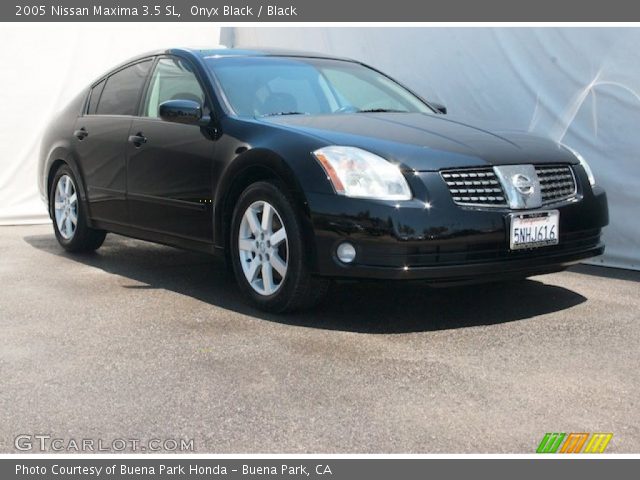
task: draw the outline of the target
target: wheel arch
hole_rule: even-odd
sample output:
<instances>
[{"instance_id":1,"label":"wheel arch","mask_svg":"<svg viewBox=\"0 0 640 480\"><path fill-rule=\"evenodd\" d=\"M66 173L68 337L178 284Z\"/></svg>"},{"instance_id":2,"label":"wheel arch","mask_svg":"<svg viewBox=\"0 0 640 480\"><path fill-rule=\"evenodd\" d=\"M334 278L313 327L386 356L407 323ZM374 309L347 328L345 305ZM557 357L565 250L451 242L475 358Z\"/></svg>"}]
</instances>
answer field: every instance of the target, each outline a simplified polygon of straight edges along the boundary
<instances>
[{"instance_id":1,"label":"wheel arch","mask_svg":"<svg viewBox=\"0 0 640 480\"><path fill-rule=\"evenodd\" d=\"M300 214L304 234L306 239L310 240L314 237L307 200L303 190L292 169L282 157L272 151L264 149L253 149L242 154L234 160L223 173L219 181L214 202L214 242L216 247L224 250L228 253L228 244L230 236L232 214L237 200L243 191L251 184L260 181L266 180L276 181L282 185L294 202L294 206ZM315 242L309 240L308 245L314 250L310 252L315 262Z\"/></svg>"},{"instance_id":2,"label":"wheel arch","mask_svg":"<svg viewBox=\"0 0 640 480\"><path fill-rule=\"evenodd\" d=\"M68 166L71 170L74 176L75 182L80 195L80 199L86 212L89 212L87 198L86 189L82 173L75 158L64 148L58 148L53 150L49 156L45 185L46 189L45 196L47 203L47 209L51 218L52 218L50 195L56 173L63 166ZM87 215L87 224L91 227L91 220L90 215Z\"/></svg>"}]
</instances>

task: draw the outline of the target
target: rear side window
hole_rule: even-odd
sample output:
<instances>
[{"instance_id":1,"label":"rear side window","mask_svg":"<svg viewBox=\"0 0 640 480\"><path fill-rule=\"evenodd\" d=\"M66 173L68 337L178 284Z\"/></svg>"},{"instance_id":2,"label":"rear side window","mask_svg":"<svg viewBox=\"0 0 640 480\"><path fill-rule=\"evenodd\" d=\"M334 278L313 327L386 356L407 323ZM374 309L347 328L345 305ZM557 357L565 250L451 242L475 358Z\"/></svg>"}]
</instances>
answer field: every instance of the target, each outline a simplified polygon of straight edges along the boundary
<instances>
[{"instance_id":1,"label":"rear side window","mask_svg":"<svg viewBox=\"0 0 640 480\"><path fill-rule=\"evenodd\" d=\"M104 88L106 81L107 80L103 80L91 89L88 107L86 112L91 115L96 114L99 99Z\"/></svg>"},{"instance_id":2,"label":"rear side window","mask_svg":"<svg viewBox=\"0 0 640 480\"><path fill-rule=\"evenodd\" d=\"M136 115L139 96L144 86L145 80L153 61L148 60L123 69L113 74L107 79L100 98L96 113L104 115Z\"/></svg>"}]
</instances>

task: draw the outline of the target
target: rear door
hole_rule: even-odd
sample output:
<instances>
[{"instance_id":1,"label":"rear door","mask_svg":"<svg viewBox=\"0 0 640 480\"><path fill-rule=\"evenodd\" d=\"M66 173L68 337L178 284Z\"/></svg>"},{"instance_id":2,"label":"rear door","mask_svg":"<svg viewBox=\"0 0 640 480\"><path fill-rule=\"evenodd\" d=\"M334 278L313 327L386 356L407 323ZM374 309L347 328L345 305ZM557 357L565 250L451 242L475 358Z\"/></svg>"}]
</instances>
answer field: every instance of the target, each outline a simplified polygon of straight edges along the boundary
<instances>
[{"instance_id":1,"label":"rear door","mask_svg":"<svg viewBox=\"0 0 640 480\"><path fill-rule=\"evenodd\" d=\"M205 127L167 122L158 118L158 106L168 100L192 100L202 105L204 115L210 115L210 104L201 83L193 69L186 60L170 56L159 57L152 74L140 110L140 116L134 119L130 129L130 141L127 146L127 194L132 223L145 229L199 241L212 242L212 169L215 144Z\"/></svg>"},{"instance_id":2,"label":"rear door","mask_svg":"<svg viewBox=\"0 0 640 480\"><path fill-rule=\"evenodd\" d=\"M74 133L77 153L87 189L90 213L92 219L125 224L129 221L126 202L126 147L130 127L137 110L140 96L153 62L151 58L128 66L113 73L93 87L85 114L77 119Z\"/></svg>"}]
</instances>

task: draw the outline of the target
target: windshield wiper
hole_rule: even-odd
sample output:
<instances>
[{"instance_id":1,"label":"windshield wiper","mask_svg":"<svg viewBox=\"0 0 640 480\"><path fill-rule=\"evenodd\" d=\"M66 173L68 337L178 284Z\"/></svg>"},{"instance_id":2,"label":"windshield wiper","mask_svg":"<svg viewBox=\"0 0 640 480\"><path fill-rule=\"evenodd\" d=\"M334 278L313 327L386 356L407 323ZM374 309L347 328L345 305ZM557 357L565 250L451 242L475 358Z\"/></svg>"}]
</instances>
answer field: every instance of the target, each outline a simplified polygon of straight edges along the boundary
<instances>
[{"instance_id":1,"label":"windshield wiper","mask_svg":"<svg viewBox=\"0 0 640 480\"><path fill-rule=\"evenodd\" d=\"M307 113L305 112L291 111L285 111L283 112L277 112L269 113L261 115L261 117L277 116L296 115L307 115Z\"/></svg>"},{"instance_id":2,"label":"windshield wiper","mask_svg":"<svg viewBox=\"0 0 640 480\"><path fill-rule=\"evenodd\" d=\"M410 113L406 110L391 109L381 108L374 108L370 109L365 109L357 110L356 113Z\"/></svg>"}]
</instances>

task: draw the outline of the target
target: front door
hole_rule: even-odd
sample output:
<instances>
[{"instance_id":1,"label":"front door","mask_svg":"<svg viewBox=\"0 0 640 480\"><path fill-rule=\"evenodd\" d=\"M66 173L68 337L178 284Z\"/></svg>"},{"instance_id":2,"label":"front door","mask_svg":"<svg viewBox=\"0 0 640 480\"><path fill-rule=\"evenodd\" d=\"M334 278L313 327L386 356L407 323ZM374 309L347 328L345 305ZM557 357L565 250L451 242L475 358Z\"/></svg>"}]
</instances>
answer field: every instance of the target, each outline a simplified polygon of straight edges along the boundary
<instances>
[{"instance_id":1,"label":"front door","mask_svg":"<svg viewBox=\"0 0 640 480\"><path fill-rule=\"evenodd\" d=\"M127 147L127 195L132 225L152 231L200 241L212 241L212 172L214 144L205 128L194 125L185 125L163 121L158 116L158 106L165 101L177 99L197 101L203 106L203 113L210 114L203 89L192 69L184 60L174 57L161 57L156 64L141 109L141 116L134 119L130 128Z\"/></svg>"}]
</instances>

